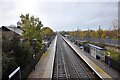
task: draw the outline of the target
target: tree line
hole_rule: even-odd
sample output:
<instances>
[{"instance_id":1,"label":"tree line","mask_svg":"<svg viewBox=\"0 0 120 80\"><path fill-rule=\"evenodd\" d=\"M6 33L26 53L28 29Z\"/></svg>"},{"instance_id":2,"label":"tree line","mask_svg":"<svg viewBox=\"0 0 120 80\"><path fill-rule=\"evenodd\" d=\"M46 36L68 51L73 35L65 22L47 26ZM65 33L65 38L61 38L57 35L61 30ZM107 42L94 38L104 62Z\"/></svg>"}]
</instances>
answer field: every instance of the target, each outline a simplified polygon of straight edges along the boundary
<instances>
[{"instance_id":1,"label":"tree line","mask_svg":"<svg viewBox=\"0 0 120 80\"><path fill-rule=\"evenodd\" d=\"M77 37L84 38L109 38L117 40L120 39L119 30L119 29L103 30L101 27L100 29L96 30L90 30L90 29L82 31L83 30L69 31L64 31L60 33L65 34L66 34Z\"/></svg>"}]
</instances>

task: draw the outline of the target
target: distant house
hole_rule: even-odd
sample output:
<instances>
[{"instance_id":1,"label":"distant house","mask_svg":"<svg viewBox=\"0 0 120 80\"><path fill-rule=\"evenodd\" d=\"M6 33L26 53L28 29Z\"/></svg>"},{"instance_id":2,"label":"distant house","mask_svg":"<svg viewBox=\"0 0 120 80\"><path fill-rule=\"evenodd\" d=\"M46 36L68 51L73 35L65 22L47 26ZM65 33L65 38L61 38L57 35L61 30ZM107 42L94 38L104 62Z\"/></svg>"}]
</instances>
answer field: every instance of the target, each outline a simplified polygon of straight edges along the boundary
<instances>
[{"instance_id":1,"label":"distant house","mask_svg":"<svg viewBox=\"0 0 120 80\"><path fill-rule=\"evenodd\" d=\"M13 36L19 36L20 37L21 36L23 31L20 29L20 26L19 28L13 25L9 26L2 26L1 28L2 32L2 36L3 36L9 39L13 38Z\"/></svg>"}]
</instances>

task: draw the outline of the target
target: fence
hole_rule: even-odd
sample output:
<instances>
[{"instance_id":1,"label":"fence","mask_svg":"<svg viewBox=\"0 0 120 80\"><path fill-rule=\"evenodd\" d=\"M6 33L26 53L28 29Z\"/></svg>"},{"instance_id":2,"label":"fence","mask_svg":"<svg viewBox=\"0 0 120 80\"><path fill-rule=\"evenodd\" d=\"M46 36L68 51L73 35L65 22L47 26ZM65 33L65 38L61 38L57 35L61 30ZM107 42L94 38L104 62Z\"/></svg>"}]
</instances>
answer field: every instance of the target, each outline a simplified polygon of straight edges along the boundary
<instances>
[{"instance_id":1,"label":"fence","mask_svg":"<svg viewBox=\"0 0 120 80\"><path fill-rule=\"evenodd\" d=\"M41 53L38 53L37 57L36 57L34 62L34 59L32 59L30 64L26 66L26 67L22 72L22 79L26 80L29 75L39 60L43 53L44 52L39 52Z\"/></svg>"},{"instance_id":2,"label":"fence","mask_svg":"<svg viewBox=\"0 0 120 80\"><path fill-rule=\"evenodd\" d=\"M101 44L102 43L108 45L119 47L119 44L120 40L115 40L107 38L99 38L101 39L97 38L86 38L74 37L68 37L73 40L74 39L75 40L88 41L99 43L99 40Z\"/></svg>"}]
</instances>

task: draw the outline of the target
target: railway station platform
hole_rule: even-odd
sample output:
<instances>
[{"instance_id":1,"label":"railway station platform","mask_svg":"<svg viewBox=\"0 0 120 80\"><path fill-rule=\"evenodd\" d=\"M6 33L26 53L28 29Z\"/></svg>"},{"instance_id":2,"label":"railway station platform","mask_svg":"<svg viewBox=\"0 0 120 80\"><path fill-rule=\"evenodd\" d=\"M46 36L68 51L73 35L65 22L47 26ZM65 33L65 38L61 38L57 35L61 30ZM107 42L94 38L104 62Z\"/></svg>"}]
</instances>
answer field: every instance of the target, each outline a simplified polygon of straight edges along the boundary
<instances>
[{"instance_id":1,"label":"railway station platform","mask_svg":"<svg viewBox=\"0 0 120 80\"><path fill-rule=\"evenodd\" d=\"M113 69L114 68L109 68L108 65L103 62L100 61L94 58L89 54L80 49L78 46L66 39L67 38L62 37L66 42L78 55L79 56L80 56L87 65L102 79L105 79L110 80L108 79L112 80L116 79L114 80L118 79L117 80L120 78L120 76L119 72Z\"/></svg>"},{"instance_id":2,"label":"railway station platform","mask_svg":"<svg viewBox=\"0 0 120 80\"><path fill-rule=\"evenodd\" d=\"M54 63L54 59L55 55L56 44L57 36L55 38L50 45L50 46L47 50L42 56L38 62L35 67L35 70L32 71L28 77L28 79L26 80L31 80L36 79L34 80L39 79L37 80L44 78L46 78L51 79L52 77Z\"/></svg>"}]
</instances>

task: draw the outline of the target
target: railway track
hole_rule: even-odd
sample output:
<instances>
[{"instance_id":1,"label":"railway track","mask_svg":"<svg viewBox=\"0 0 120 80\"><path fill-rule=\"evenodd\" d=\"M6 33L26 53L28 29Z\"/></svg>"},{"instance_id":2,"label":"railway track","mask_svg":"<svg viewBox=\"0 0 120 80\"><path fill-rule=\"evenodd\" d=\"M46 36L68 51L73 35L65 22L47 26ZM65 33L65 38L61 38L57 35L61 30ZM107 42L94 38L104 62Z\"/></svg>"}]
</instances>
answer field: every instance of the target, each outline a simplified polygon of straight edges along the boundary
<instances>
[{"instance_id":1,"label":"railway track","mask_svg":"<svg viewBox=\"0 0 120 80\"><path fill-rule=\"evenodd\" d=\"M66 66L64 65L66 65L64 61L64 58L62 53L61 46L59 46L59 40L56 47L57 49L55 57L54 71L54 76L53 74L54 79L62 79L69 78L67 76L68 74L67 73ZM59 53L60 53L60 54L59 55Z\"/></svg>"},{"instance_id":2,"label":"railway track","mask_svg":"<svg viewBox=\"0 0 120 80\"><path fill-rule=\"evenodd\" d=\"M53 78L53 80L56 79L74 79L87 80L91 80L95 79L98 80L98 78L94 73L93 75L93 71L89 68L88 67L80 58L80 56L79 58L77 54L75 54L75 53L65 42L60 36L58 36L56 50L54 65Z\"/></svg>"}]
</instances>

